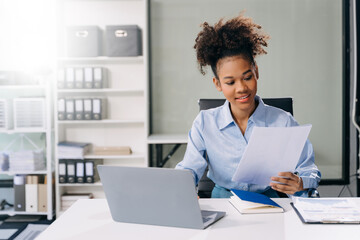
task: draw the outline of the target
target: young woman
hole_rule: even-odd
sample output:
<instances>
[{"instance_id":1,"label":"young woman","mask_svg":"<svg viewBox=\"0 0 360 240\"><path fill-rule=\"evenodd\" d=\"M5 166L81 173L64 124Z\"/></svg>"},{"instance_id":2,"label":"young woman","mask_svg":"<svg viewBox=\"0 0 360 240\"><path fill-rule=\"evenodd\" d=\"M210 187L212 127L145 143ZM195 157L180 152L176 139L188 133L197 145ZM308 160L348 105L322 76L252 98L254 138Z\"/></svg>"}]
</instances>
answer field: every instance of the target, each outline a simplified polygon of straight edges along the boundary
<instances>
[{"instance_id":1,"label":"young woman","mask_svg":"<svg viewBox=\"0 0 360 240\"><path fill-rule=\"evenodd\" d=\"M314 162L314 152L311 143L307 140L296 168L297 174L289 172L282 172L268 180L270 187L231 181L232 177L243 154L249 140L254 126L269 127L289 127L299 125L289 113L277 108L265 105L260 97L256 95L259 72L255 59L257 55L268 53L262 48L267 46L269 36L261 31L261 26L256 24L251 19L241 15L225 22L221 20L212 27L206 21L202 26L202 30L197 36L195 46L197 58L201 73L205 74L203 68L209 65L214 73L213 82L217 90L224 94L226 101L223 106L209 110L201 111L194 121L189 133L187 149L184 158L175 168L182 169L188 169L192 171L196 184L202 176L208 164L209 166L208 177L216 184L211 197L226 198L232 195L228 189L232 188L262 193L270 197L278 197L277 191L290 195L307 196L307 189L317 188L321 175ZM208 160L205 159L205 152L208 156Z\"/></svg>"}]
</instances>

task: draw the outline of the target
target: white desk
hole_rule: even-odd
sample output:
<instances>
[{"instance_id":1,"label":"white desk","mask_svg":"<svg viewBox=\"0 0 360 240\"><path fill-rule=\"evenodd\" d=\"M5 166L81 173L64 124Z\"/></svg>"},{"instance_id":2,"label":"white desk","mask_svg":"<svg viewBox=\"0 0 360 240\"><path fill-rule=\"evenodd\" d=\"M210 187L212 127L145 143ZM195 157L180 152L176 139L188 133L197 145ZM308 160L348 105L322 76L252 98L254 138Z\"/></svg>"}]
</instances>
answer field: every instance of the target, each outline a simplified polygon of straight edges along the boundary
<instances>
[{"instance_id":1,"label":"white desk","mask_svg":"<svg viewBox=\"0 0 360 240\"><path fill-rule=\"evenodd\" d=\"M79 200L68 210L39 236L36 240L73 239L99 239L103 240L114 239L163 239L170 240L217 239L232 240L236 239L291 240L310 240L333 239L340 240L360 239L360 225L345 225L303 224L289 205L289 199L275 199L275 201L285 208L286 213L266 214L260 214L242 215L236 211L227 199L201 199L200 204L202 209L226 211L227 215L216 223L205 230L201 230L134 224L120 223L113 221L110 214L107 203L105 199L95 199L93 200Z\"/></svg>"}]
</instances>

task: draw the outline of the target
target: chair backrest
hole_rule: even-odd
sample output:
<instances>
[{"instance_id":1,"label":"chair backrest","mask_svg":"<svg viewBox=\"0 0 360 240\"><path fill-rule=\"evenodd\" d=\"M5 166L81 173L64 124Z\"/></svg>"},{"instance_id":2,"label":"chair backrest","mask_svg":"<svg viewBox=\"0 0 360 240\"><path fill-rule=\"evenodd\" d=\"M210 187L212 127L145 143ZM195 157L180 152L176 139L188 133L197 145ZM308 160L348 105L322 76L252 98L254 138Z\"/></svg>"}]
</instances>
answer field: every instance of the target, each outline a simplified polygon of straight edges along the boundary
<instances>
[{"instance_id":1,"label":"chair backrest","mask_svg":"<svg viewBox=\"0 0 360 240\"><path fill-rule=\"evenodd\" d=\"M285 97L283 98L263 98L264 103L268 105L276 107L288 112L293 115L293 99L290 97ZM225 100L226 99L199 99L198 103L200 108L200 110L205 110L213 108L218 107L224 104Z\"/></svg>"},{"instance_id":2,"label":"chair backrest","mask_svg":"<svg viewBox=\"0 0 360 240\"><path fill-rule=\"evenodd\" d=\"M198 184L198 194L200 198L209 198L211 197L211 193L215 185L212 180L207 177L208 167L207 167L203 175ZM271 106L277 107L286 111L293 115L293 100L290 96L285 98L263 98L264 103ZM199 99L198 103L200 108L200 110L205 110L213 108L218 107L224 104L225 100L226 99ZM206 157L207 159L207 154Z\"/></svg>"}]
</instances>

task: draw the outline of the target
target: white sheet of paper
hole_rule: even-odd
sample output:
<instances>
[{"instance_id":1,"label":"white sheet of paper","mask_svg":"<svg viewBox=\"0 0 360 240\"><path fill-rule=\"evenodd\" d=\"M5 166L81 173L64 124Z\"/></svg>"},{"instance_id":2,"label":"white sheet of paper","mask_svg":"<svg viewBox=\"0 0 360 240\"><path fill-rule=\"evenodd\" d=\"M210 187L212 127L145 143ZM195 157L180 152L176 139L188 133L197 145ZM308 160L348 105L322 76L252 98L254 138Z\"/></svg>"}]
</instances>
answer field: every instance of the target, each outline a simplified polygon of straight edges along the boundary
<instances>
[{"instance_id":1,"label":"white sheet of paper","mask_svg":"<svg viewBox=\"0 0 360 240\"><path fill-rule=\"evenodd\" d=\"M12 235L18 231L18 229L0 229L0 239L7 239L11 237Z\"/></svg>"},{"instance_id":2,"label":"white sheet of paper","mask_svg":"<svg viewBox=\"0 0 360 240\"><path fill-rule=\"evenodd\" d=\"M267 186L270 184L272 176L278 176L278 172L293 172L295 169L311 129L312 125L306 125L291 127L254 127L250 139L233 177L232 181L245 183L249 183Z\"/></svg>"}]
</instances>

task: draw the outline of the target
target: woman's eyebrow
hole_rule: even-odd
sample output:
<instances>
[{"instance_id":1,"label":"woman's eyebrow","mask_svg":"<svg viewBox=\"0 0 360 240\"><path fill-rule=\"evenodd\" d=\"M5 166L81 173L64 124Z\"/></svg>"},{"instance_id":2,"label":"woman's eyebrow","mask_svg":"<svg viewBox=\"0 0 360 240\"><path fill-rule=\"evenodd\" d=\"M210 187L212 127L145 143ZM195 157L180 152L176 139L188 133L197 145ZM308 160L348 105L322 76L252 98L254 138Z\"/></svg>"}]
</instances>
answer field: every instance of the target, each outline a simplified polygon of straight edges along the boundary
<instances>
[{"instance_id":1,"label":"woman's eyebrow","mask_svg":"<svg viewBox=\"0 0 360 240\"><path fill-rule=\"evenodd\" d=\"M225 80L226 79L232 79L235 77L231 76L226 76L222 78ZM243 73L242 72L242 76L246 75L247 73L251 72L251 69L248 70Z\"/></svg>"},{"instance_id":2,"label":"woman's eyebrow","mask_svg":"<svg viewBox=\"0 0 360 240\"><path fill-rule=\"evenodd\" d=\"M251 69L250 69L246 71L241 75L244 75L248 73L249 72L251 72Z\"/></svg>"}]
</instances>

